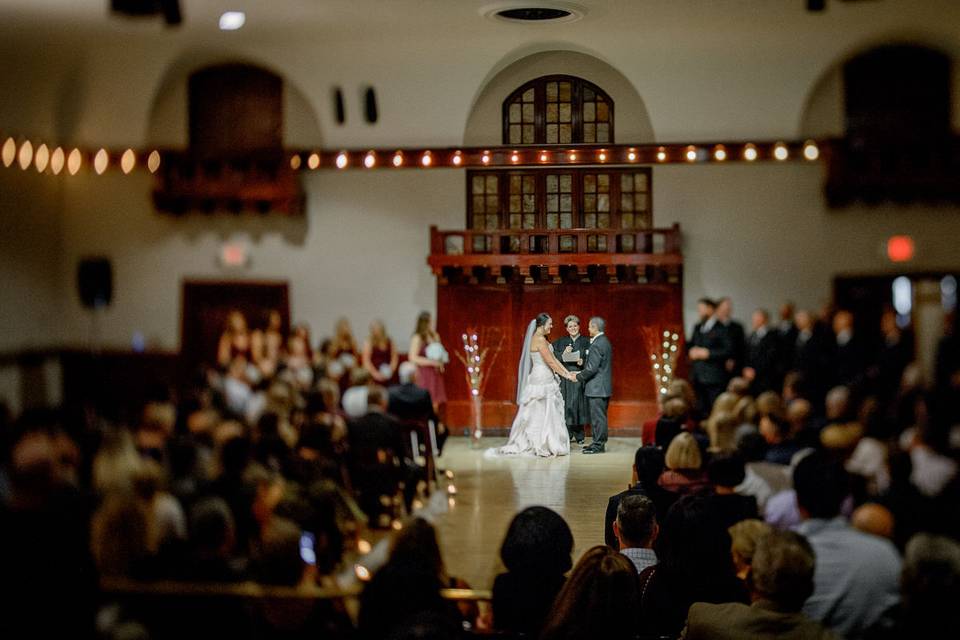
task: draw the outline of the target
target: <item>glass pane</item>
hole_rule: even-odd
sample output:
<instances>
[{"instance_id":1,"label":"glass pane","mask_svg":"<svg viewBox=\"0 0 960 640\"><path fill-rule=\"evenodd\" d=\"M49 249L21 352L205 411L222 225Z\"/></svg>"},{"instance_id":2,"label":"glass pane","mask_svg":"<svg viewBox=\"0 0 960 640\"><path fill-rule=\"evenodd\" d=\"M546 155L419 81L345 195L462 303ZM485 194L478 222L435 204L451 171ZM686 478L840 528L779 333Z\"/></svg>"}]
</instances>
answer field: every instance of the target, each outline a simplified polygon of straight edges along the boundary
<instances>
[{"instance_id":1,"label":"glass pane","mask_svg":"<svg viewBox=\"0 0 960 640\"><path fill-rule=\"evenodd\" d=\"M569 102L571 99L571 84L569 81L559 82L559 102Z\"/></svg>"},{"instance_id":2,"label":"glass pane","mask_svg":"<svg viewBox=\"0 0 960 640\"><path fill-rule=\"evenodd\" d=\"M643 193L639 193L634 196L635 205L634 210L637 211L646 211L648 208L648 198L647 194Z\"/></svg>"},{"instance_id":3,"label":"glass pane","mask_svg":"<svg viewBox=\"0 0 960 640\"><path fill-rule=\"evenodd\" d=\"M546 84L546 97L548 102L556 102L558 95L558 86L557 82L550 82Z\"/></svg>"},{"instance_id":4,"label":"glass pane","mask_svg":"<svg viewBox=\"0 0 960 640\"><path fill-rule=\"evenodd\" d=\"M511 144L522 144L522 136L521 129L520 125L510 125L509 130L509 140Z\"/></svg>"},{"instance_id":5,"label":"glass pane","mask_svg":"<svg viewBox=\"0 0 960 640\"><path fill-rule=\"evenodd\" d=\"M497 229L499 225L498 215L489 215L489 213L486 217L486 228L489 230Z\"/></svg>"},{"instance_id":6,"label":"glass pane","mask_svg":"<svg viewBox=\"0 0 960 640\"><path fill-rule=\"evenodd\" d=\"M598 214L598 227L604 229L610 228L610 215L607 213Z\"/></svg>"},{"instance_id":7,"label":"glass pane","mask_svg":"<svg viewBox=\"0 0 960 640\"><path fill-rule=\"evenodd\" d=\"M474 213L484 213L484 198L481 194L480 196L473 196L473 209Z\"/></svg>"},{"instance_id":8,"label":"glass pane","mask_svg":"<svg viewBox=\"0 0 960 640\"><path fill-rule=\"evenodd\" d=\"M488 214L497 212L499 208L498 205L498 200L497 196L493 195L494 196L488 195L486 198L486 211Z\"/></svg>"},{"instance_id":9,"label":"glass pane","mask_svg":"<svg viewBox=\"0 0 960 640\"><path fill-rule=\"evenodd\" d=\"M531 102L523 105L522 110L522 119L524 123L534 123L534 106Z\"/></svg>"},{"instance_id":10,"label":"glass pane","mask_svg":"<svg viewBox=\"0 0 960 640\"><path fill-rule=\"evenodd\" d=\"M518 194L521 192L521 188L522 176L518 175L510 175L510 194Z\"/></svg>"},{"instance_id":11,"label":"glass pane","mask_svg":"<svg viewBox=\"0 0 960 640\"><path fill-rule=\"evenodd\" d=\"M645 191L648 189L647 180L647 174L635 174L635 183L637 191Z\"/></svg>"},{"instance_id":12,"label":"glass pane","mask_svg":"<svg viewBox=\"0 0 960 640\"><path fill-rule=\"evenodd\" d=\"M560 178L560 191L569 193L572 189L572 176L569 174L563 174Z\"/></svg>"},{"instance_id":13,"label":"glass pane","mask_svg":"<svg viewBox=\"0 0 960 640\"><path fill-rule=\"evenodd\" d=\"M629 192L633 190L633 176L630 174L621 174L621 192Z\"/></svg>"},{"instance_id":14,"label":"glass pane","mask_svg":"<svg viewBox=\"0 0 960 640\"><path fill-rule=\"evenodd\" d=\"M584 213L584 228L596 228L596 213Z\"/></svg>"},{"instance_id":15,"label":"glass pane","mask_svg":"<svg viewBox=\"0 0 960 640\"><path fill-rule=\"evenodd\" d=\"M584 192L592 193L597 191L596 182L596 176L589 174L584 176Z\"/></svg>"},{"instance_id":16,"label":"glass pane","mask_svg":"<svg viewBox=\"0 0 960 640\"><path fill-rule=\"evenodd\" d=\"M535 193L535 180L534 176L528 175L523 176L523 193Z\"/></svg>"},{"instance_id":17,"label":"glass pane","mask_svg":"<svg viewBox=\"0 0 960 640\"><path fill-rule=\"evenodd\" d=\"M535 141L534 125L523 125L522 144L533 144Z\"/></svg>"},{"instance_id":18,"label":"glass pane","mask_svg":"<svg viewBox=\"0 0 960 640\"><path fill-rule=\"evenodd\" d=\"M610 142L609 131L609 124L598 124L596 132L596 143L606 143Z\"/></svg>"},{"instance_id":19,"label":"glass pane","mask_svg":"<svg viewBox=\"0 0 960 640\"><path fill-rule=\"evenodd\" d=\"M523 214L523 225L525 229L532 229L536 227L536 218L535 214Z\"/></svg>"},{"instance_id":20,"label":"glass pane","mask_svg":"<svg viewBox=\"0 0 960 640\"><path fill-rule=\"evenodd\" d=\"M558 178L556 174L548 174L546 178L546 187L548 193L556 193L558 190Z\"/></svg>"},{"instance_id":21,"label":"glass pane","mask_svg":"<svg viewBox=\"0 0 960 640\"><path fill-rule=\"evenodd\" d=\"M509 121L512 123L519 123L521 119L521 105L518 103L512 103L509 108Z\"/></svg>"},{"instance_id":22,"label":"glass pane","mask_svg":"<svg viewBox=\"0 0 960 640\"><path fill-rule=\"evenodd\" d=\"M631 235L621 236L621 244L623 252L633 252L634 250L635 241L634 236Z\"/></svg>"},{"instance_id":23,"label":"glass pane","mask_svg":"<svg viewBox=\"0 0 960 640\"><path fill-rule=\"evenodd\" d=\"M598 174L598 190L601 192L609 192L610 177L609 174Z\"/></svg>"},{"instance_id":24,"label":"glass pane","mask_svg":"<svg viewBox=\"0 0 960 640\"><path fill-rule=\"evenodd\" d=\"M554 123L558 121L558 105L555 103L548 103L546 106L546 121L549 123Z\"/></svg>"},{"instance_id":25,"label":"glass pane","mask_svg":"<svg viewBox=\"0 0 960 640\"><path fill-rule=\"evenodd\" d=\"M559 140L559 144L568 144L572 143L572 126L569 124L560 125Z\"/></svg>"},{"instance_id":26,"label":"glass pane","mask_svg":"<svg viewBox=\"0 0 960 640\"><path fill-rule=\"evenodd\" d=\"M560 224L561 228L573 228L572 214L568 213L560 214Z\"/></svg>"},{"instance_id":27,"label":"glass pane","mask_svg":"<svg viewBox=\"0 0 960 640\"><path fill-rule=\"evenodd\" d=\"M596 125L592 123L585 123L583 126L583 142L588 143L593 143L597 142L596 133Z\"/></svg>"},{"instance_id":28,"label":"glass pane","mask_svg":"<svg viewBox=\"0 0 960 640\"><path fill-rule=\"evenodd\" d=\"M587 241L587 251L596 251L597 247L597 236L588 236Z\"/></svg>"},{"instance_id":29,"label":"glass pane","mask_svg":"<svg viewBox=\"0 0 960 640\"><path fill-rule=\"evenodd\" d=\"M562 195L560 199L560 208L561 212L567 212L572 211L572 197L569 195Z\"/></svg>"},{"instance_id":30,"label":"glass pane","mask_svg":"<svg viewBox=\"0 0 960 640\"><path fill-rule=\"evenodd\" d=\"M520 228L521 218L520 214L509 214L509 228L514 229Z\"/></svg>"},{"instance_id":31,"label":"glass pane","mask_svg":"<svg viewBox=\"0 0 960 640\"><path fill-rule=\"evenodd\" d=\"M606 236L597 236L597 251L606 251L607 247Z\"/></svg>"},{"instance_id":32,"label":"glass pane","mask_svg":"<svg viewBox=\"0 0 960 640\"><path fill-rule=\"evenodd\" d=\"M481 215L476 215L478 216L474 216L472 225L473 229L478 230L484 230L484 222L485 218Z\"/></svg>"},{"instance_id":33,"label":"glass pane","mask_svg":"<svg viewBox=\"0 0 960 640\"><path fill-rule=\"evenodd\" d=\"M486 237L475 237L473 241L473 252L486 252Z\"/></svg>"},{"instance_id":34,"label":"glass pane","mask_svg":"<svg viewBox=\"0 0 960 640\"><path fill-rule=\"evenodd\" d=\"M584 197L584 210L590 212L596 212L597 208L597 198L595 194L586 194Z\"/></svg>"},{"instance_id":35,"label":"glass pane","mask_svg":"<svg viewBox=\"0 0 960 640\"><path fill-rule=\"evenodd\" d=\"M560 236L559 249L562 251L572 251L575 249L574 244L574 240L573 236Z\"/></svg>"},{"instance_id":36,"label":"glass pane","mask_svg":"<svg viewBox=\"0 0 960 640\"><path fill-rule=\"evenodd\" d=\"M472 177L472 190L473 194L481 194L484 190L484 177L476 175Z\"/></svg>"},{"instance_id":37,"label":"glass pane","mask_svg":"<svg viewBox=\"0 0 960 640\"><path fill-rule=\"evenodd\" d=\"M621 228L634 228L635 221L635 216L633 213L621 214Z\"/></svg>"},{"instance_id":38,"label":"glass pane","mask_svg":"<svg viewBox=\"0 0 960 640\"><path fill-rule=\"evenodd\" d=\"M535 212L535 196L531 194L529 195L523 195L523 212Z\"/></svg>"},{"instance_id":39,"label":"glass pane","mask_svg":"<svg viewBox=\"0 0 960 640\"><path fill-rule=\"evenodd\" d=\"M561 123L571 122L572 118L572 105L569 103L561 103L559 106L559 119Z\"/></svg>"},{"instance_id":40,"label":"glass pane","mask_svg":"<svg viewBox=\"0 0 960 640\"><path fill-rule=\"evenodd\" d=\"M633 212L633 196L631 193L621 192L621 211L626 212Z\"/></svg>"},{"instance_id":41,"label":"glass pane","mask_svg":"<svg viewBox=\"0 0 960 640\"><path fill-rule=\"evenodd\" d=\"M558 227L559 218L558 214L547 213L546 217L547 229L554 229Z\"/></svg>"},{"instance_id":42,"label":"glass pane","mask_svg":"<svg viewBox=\"0 0 960 640\"><path fill-rule=\"evenodd\" d=\"M548 124L546 128L546 142L550 144L555 144L559 142L559 132L557 124Z\"/></svg>"},{"instance_id":43,"label":"glass pane","mask_svg":"<svg viewBox=\"0 0 960 640\"><path fill-rule=\"evenodd\" d=\"M509 211L512 213L521 211L521 197L518 195L511 195L509 199Z\"/></svg>"},{"instance_id":44,"label":"glass pane","mask_svg":"<svg viewBox=\"0 0 960 640\"><path fill-rule=\"evenodd\" d=\"M596 107L595 103L591 102L585 102L583 106L583 120L586 122L591 122L595 121L596 117Z\"/></svg>"},{"instance_id":45,"label":"glass pane","mask_svg":"<svg viewBox=\"0 0 960 640\"><path fill-rule=\"evenodd\" d=\"M559 203L557 195L548 195L546 207L547 211L556 212L559 208Z\"/></svg>"},{"instance_id":46,"label":"glass pane","mask_svg":"<svg viewBox=\"0 0 960 640\"><path fill-rule=\"evenodd\" d=\"M595 99L595 95L594 90L590 88L585 86L583 89L583 99L586 101L592 101Z\"/></svg>"},{"instance_id":47,"label":"glass pane","mask_svg":"<svg viewBox=\"0 0 960 640\"><path fill-rule=\"evenodd\" d=\"M609 122L609 111L608 104L602 101L598 101L596 107L596 111L597 121L604 122Z\"/></svg>"},{"instance_id":48,"label":"glass pane","mask_svg":"<svg viewBox=\"0 0 960 640\"><path fill-rule=\"evenodd\" d=\"M522 100L525 102L534 102L534 94L535 90L534 88L530 88L523 93Z\"/></svg>"},{"instance_id":49,"label":"glass pane","mask_svg":"<svg viewBox=\"0 0 960 640\"><path fill-rule=\"evenodd\" d=\"M597 210L603 212L610 212L609 194L600 194L597 198Z\"/></svg>"},{"instance_id":50,"label":"glass pane","mask_svg":"<svg viewBox=\"0 0 960 640\"><path fill-rule=\"evenodd\" d=\"M498 178L496 175L486 176L486 190L488 194L494 194L498 192Z\"/></svg>"}]
</instances>

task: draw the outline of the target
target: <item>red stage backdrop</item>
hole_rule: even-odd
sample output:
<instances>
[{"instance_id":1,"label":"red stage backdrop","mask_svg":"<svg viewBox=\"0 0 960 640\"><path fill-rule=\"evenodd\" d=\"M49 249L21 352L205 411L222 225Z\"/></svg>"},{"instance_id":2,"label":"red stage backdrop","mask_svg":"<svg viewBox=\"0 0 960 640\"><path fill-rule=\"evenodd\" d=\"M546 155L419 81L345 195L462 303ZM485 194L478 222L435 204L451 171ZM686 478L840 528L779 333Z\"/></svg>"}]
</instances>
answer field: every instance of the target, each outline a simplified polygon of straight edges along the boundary
<instances>
[{"instance_id":1,"label":"red stage backdrop","mask_svg":"<svg viewBox=\"0 0 960 640\"><path fill-rule=\"evenodd\" d=\"M483 399L483 423L485 428L509 428L513 420L518 361L527 325L539 312L547 312L554 320L551 341L566 334L562 319L571 313L580 317L585 335L590 316L602 316L607 322L606 332L614 347L613 390L609 415L611 429L624 435L633 434L645 420L657 414L656 391L651 373L650 356L643 335L644 328L682 332L682 289L679 283L646 284L625 282L561 283L447 283L440 279L437 290L437 327L447 351L462 350L462 335L469 327L489 336L483 347L495 347L497 330L504 333L502 349L493 365L485 374L489 377ZM455 428L470 424L470 398L462 364L452 356L445 375L448 394L447 422Z\"/></svg>"}]
</instances>

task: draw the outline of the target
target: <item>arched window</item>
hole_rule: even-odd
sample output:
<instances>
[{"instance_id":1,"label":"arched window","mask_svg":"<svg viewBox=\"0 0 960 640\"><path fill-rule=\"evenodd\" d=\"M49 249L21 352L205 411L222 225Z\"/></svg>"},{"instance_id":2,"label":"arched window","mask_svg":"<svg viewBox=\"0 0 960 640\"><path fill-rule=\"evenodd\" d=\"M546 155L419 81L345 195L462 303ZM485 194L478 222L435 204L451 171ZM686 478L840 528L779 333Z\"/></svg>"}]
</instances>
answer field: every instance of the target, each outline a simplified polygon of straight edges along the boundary
<instances>
[{"instance_id":1,"label":"arched window","mask_svg":"<svg viewBox=\"0 0 960 640\"><path fill-rule=\"evenodd\" d=\"M581 78L563 75L554 75L537 78L523 85L511 94L503 103L503 144L608 144L614 142L613 121L613 102L607 94L595 85Z\"/></svg>"}]
</instances>

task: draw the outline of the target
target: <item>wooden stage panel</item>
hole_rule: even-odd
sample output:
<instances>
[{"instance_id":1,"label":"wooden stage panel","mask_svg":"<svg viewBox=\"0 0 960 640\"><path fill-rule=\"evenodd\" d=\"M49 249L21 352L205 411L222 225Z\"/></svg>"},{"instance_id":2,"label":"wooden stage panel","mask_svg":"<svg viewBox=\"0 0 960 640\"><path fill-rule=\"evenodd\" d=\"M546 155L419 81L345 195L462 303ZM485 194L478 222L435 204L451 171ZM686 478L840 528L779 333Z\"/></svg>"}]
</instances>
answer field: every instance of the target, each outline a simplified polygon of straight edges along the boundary
<instances>
[{"instance_id":1,"label":"wooden stage panel","mask_svg":"<svg viewBox=\"0 0 960 640\"><path fill-rule=\"evenodd\" d=\"M484 395L484 427L510 427L515 409L516 370L527 324L538 313L545 311L554 318L555 327L550 337L554 339L566 334L561 322L566 315L575 314L581 318L584 334L589 316L599 315L607 321L607 333L614 347L614 389L609 416L611 429L635 428L656 413L656 391L650 370L650 354L645 344L644 329L681 331L682 293L680 285L665 284L607 283L522 284L438 284L437 328L450 353L462 349L462 334L469 329L476 329L481 339L481 347L495 346L499 335L503 336L502 348L492 368L487 370L488 380ZM453 357L445 375L448 394L447 420L454 427L467 426L470 421L469 391L461 362Z\"/></svg>"}]
</instances>

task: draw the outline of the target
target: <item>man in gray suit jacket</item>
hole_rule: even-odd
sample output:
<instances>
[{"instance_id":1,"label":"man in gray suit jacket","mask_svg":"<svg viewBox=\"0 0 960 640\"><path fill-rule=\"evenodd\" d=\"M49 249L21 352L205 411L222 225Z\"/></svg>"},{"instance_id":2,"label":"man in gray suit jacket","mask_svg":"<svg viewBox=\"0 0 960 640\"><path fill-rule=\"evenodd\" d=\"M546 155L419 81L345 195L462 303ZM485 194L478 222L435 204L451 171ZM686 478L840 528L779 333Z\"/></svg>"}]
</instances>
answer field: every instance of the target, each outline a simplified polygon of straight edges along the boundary
<instances>
[{"instance_id":1,"label":"man in gray suit jacket","mask_svg":"<svg viewBox=\"0 0 960 640\"><path fill-rule=\"evenodd\" d=\"M607 439L607 411L612 390L612 346L605 334L605 320L600 317L592 317L589 322L590 345L584 370L577 374L579 381L585 384L585 392L588 402L592 434L592 443L583 449L584 454L604 453Z\"/></svg>"}]
</instances>

